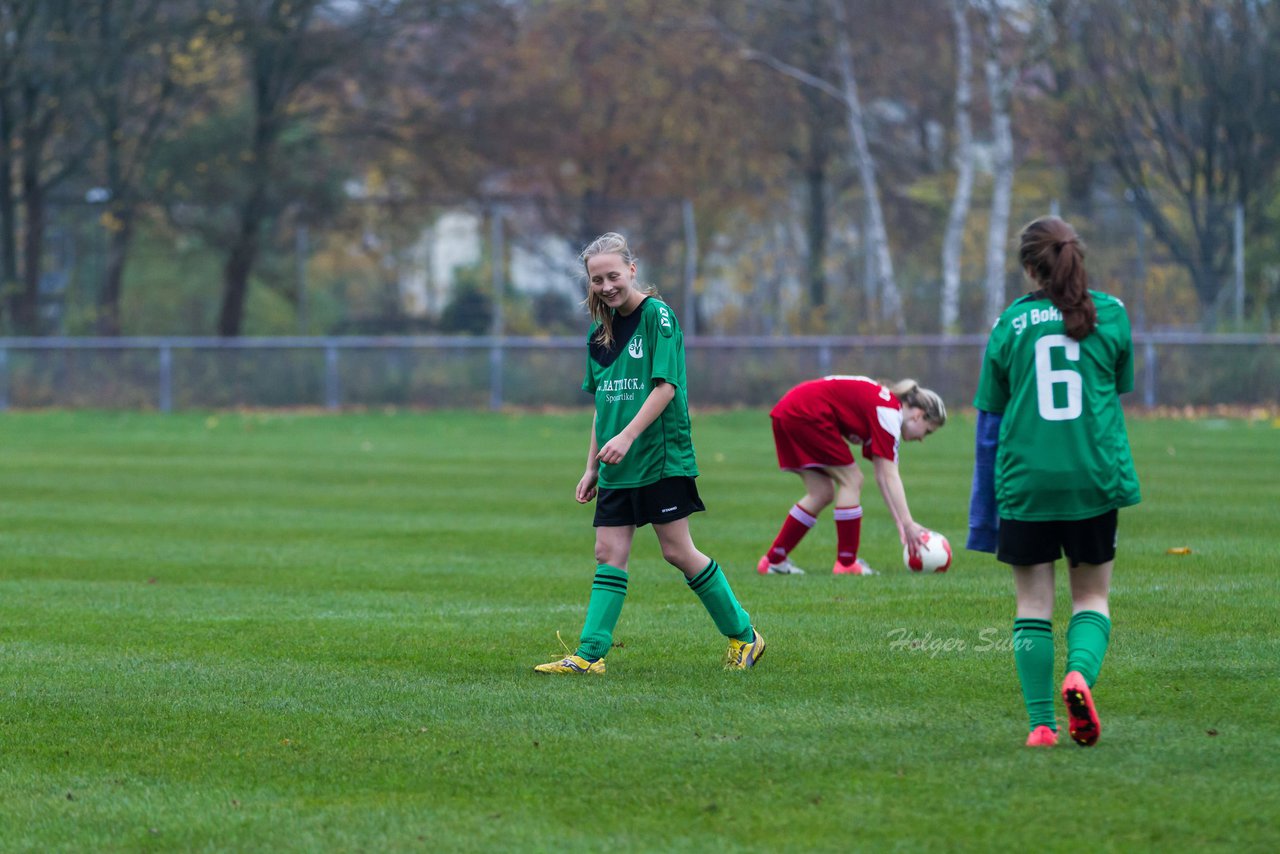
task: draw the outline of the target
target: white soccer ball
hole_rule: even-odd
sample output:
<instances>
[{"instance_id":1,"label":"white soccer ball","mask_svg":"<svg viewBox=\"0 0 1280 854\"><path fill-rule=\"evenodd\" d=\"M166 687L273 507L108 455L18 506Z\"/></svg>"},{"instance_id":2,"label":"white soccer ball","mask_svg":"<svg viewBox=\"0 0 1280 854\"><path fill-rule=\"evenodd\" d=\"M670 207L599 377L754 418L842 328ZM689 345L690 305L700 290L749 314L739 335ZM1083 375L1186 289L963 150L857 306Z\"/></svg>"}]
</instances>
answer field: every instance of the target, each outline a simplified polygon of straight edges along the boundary
<instances>
[{"instance_id":1,"label":"white soccer ball","mask_svg":"<svg viewBox=\"0 0 1280 854\"><path fill-rule=\"evenodd\" d=\"M946 537L936 531L926 530L919 546L917 558L913 559L908 547L904 546L903 559L906 566L913 572L946 572L952 562L952 549Z\"/></svg>"}]
</instances>

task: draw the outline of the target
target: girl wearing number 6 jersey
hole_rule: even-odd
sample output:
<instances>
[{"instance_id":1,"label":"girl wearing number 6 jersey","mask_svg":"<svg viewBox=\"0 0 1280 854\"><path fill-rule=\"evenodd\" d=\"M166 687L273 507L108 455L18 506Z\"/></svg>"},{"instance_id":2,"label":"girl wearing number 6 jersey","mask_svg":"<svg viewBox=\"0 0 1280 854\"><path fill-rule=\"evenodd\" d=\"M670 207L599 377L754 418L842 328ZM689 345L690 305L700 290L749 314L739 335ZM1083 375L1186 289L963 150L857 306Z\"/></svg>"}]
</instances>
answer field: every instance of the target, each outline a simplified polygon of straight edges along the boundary
<instances>
[{"instance_id":1,"label":"girl wearing number 6 jersey","mask_svg":"<svg viewBox=\"0 0 1280 854\"><path fill-rule=\"evenodd\" d=\"M1012 565L1017 607L1013 633L1015 662L1030 722L1029 746L1050 746L1058 740L1053 698L1055 561L1065 553L1070 573L1072 616L1067 629L1066 674L1061 686L1071 737L1083 747L1096 743L1101 727L1091 694L1111 635L1108 595L1115 554L1118 509L1140 502L1139 486L1130 451L1119 395L1133 389L1131 326L1121 300L1089 289L1081 241L1068 223L1052 215L1032 221L1021 233L1019 261L1036 290L1014 302L997 320L987 344L975 405L979 412L968 549L995 553L999 561Z\"/></svg>"}]
</instances>

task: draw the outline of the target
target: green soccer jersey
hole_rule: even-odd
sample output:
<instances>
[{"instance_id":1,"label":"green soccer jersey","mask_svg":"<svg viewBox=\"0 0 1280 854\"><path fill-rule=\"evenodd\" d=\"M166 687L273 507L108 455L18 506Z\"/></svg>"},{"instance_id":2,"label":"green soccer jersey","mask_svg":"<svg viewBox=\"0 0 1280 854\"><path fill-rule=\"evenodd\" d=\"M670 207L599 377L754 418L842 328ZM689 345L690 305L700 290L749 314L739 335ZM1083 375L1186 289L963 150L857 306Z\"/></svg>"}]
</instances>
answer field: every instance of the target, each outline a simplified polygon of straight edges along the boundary
<instances>
[{"instance_id":1,"label":"green soccer jersey","mask_svg":"<svg viewBox=\"0 0 1280 854\"><path fill-rule=\"evenodd\" d=\"M605 349L594 341L595 325L588 337L588 357L583 389L594 394L596 410L596 439L599 448L622 431L639 411L657 379L673 384L676 395L654 422L634 442L621 462L613 464L600 463L599 482L600 488L631 488L649 485L662 478L698 475L691 435L683 337L673 312L664 302L648 296L630 315L613 317L614 346Z\"/></svg>"},{"instance_id":2,"label":"green soccer jersey","mask_svg":"<svg viewBox=\"0 0 1280 854\"><path fill-rule=\"evenodd\" d=\"M1080 520L1140 502L1139 486L1131 455L1119 395L1133 388L1132 344L1128 316L1120 299L1091 290L1098 317L1096 330L1080 342L1067 336L1061 315L1041 290L1015 301L997 320L987 344L975 405L980 410L1002 414L995 466L995 493L1000 517L1022 521Z\"/></svg>"}]
</instances>

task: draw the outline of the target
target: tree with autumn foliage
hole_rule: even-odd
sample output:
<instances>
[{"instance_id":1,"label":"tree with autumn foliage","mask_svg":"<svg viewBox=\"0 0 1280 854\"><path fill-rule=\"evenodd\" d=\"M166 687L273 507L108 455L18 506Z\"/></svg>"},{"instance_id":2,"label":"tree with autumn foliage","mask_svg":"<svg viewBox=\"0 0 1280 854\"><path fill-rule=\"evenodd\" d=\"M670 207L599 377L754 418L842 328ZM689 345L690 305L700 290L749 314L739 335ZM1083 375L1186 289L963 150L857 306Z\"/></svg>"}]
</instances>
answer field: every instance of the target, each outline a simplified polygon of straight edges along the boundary
<instances>
[{"instance_id":1,"label":"tree with autumn foliage","mask_svg":"<svg viewBox=\"0 0 1280 854\"><path fill-rule=\"evenodd\" d=\"M500 164L489 185L492 192L530 200L545 228L561 235L575 249L607 229L631 232L647 258L646 271L667 293L684 277L676 273L684 244L683 202L692 202L700 242L718 233L740 210L766 202L785 140L763 132L772 92L763 74L703 24L706 3L675 0L590 0L540 4L522 19L497 73L501 87L493 93L479 139L488 160ZM491 120L493 133L482 132Z\"/></svg>"}]
</instances>

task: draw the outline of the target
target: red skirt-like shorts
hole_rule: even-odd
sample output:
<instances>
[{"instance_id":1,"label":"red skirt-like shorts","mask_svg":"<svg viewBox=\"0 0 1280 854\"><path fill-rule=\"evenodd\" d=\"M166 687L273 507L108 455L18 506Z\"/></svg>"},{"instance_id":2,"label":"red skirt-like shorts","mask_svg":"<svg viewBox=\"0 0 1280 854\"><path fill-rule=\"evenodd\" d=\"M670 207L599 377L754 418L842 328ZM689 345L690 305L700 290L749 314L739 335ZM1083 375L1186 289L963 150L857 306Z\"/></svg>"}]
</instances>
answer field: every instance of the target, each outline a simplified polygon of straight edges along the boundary
<instances>
[{"instance_id":1,"label":"red skirt-like shorts","mask_svg":"<svg viewBox=\"0 0 1280 854\"><path fill-rule=\"evenodd\" d=\"M772 423L779 468L789 471L818 467L838 467L854 465L855 461L849 446L834 424L818 420L773 416Z\"/></svg>"}]
</instances>

